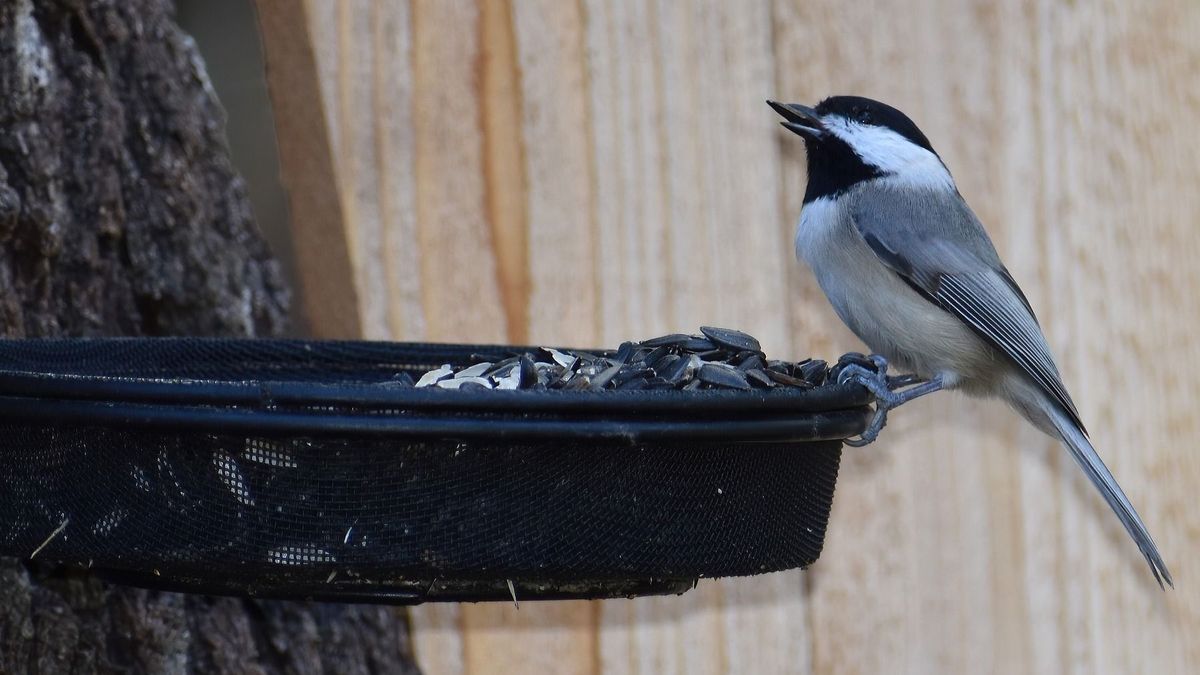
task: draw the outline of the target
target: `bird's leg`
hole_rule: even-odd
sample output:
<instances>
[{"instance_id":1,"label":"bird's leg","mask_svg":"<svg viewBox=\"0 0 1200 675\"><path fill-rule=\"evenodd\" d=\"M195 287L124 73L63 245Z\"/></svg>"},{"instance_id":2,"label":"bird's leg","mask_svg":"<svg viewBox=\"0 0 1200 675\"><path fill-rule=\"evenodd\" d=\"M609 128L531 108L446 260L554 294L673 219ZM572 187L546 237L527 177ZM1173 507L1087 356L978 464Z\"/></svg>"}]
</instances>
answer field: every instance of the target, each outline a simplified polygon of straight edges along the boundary
<instances>
[{"instance_id":1,"label":"bird's leg","mask_svg":"<svg viewBox=\"0 0 1200 675\"><path fill-rule=\"evenodd\" d=\"M927 380L914 375L908 375L891 378L887 376L888 361L880 355L871 355L871 359L877 369L873 371L858 364L849 364L843 367L838 378L839 383L854 382L868 389L876 399L874 415L870 423L859 439L845 440L846 444L855 447L860 447L873 442L886 424L888 411L919 397L941 390L943 386L943 378L939 375ZM910 384L916 385L900 391L894 389Z\"/></svg>"}]
</instances>

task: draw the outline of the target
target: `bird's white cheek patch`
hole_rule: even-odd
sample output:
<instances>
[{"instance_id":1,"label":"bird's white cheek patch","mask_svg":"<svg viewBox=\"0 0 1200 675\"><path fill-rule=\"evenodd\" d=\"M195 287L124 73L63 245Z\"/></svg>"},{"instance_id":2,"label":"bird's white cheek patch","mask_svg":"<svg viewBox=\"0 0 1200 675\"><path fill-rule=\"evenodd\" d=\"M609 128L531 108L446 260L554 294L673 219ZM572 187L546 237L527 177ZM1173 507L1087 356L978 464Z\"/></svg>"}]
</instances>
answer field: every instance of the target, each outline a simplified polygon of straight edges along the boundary
<instances>
[{"instance_id":1,"label":"bird's white cheek patch","mask_svg":"<svg viewBox=\"0 0 1200 675\"><path fill-rule=\"evenodd\" d=\"M867 163L888 174L893 182L925 187L954 187L953 179L939 158L933 153L911 142L896 132L882 127L858 124L836 116L827 116L823 121L828 129L844 141Z\"/></svg>"}]
</instances>

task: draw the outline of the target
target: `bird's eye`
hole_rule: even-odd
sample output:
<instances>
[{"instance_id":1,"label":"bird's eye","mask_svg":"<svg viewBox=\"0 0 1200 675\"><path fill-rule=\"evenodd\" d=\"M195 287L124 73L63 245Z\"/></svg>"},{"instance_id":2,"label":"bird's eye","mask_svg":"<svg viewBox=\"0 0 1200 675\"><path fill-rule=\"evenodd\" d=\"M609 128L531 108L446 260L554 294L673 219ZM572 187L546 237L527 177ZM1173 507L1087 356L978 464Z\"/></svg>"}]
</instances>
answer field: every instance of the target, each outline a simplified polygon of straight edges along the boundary
<instances>
[{"instance_id":1,"label":"bird's eye","mask_svg":"<svg viewBox=\"0 0 1200 675\"><path fill-rule=\"evenodd\" d=\"M858 108L853 111L854 120L862 124L871 124L873 120L871 112L869 108Z\"/></svg>"}]
</instances>

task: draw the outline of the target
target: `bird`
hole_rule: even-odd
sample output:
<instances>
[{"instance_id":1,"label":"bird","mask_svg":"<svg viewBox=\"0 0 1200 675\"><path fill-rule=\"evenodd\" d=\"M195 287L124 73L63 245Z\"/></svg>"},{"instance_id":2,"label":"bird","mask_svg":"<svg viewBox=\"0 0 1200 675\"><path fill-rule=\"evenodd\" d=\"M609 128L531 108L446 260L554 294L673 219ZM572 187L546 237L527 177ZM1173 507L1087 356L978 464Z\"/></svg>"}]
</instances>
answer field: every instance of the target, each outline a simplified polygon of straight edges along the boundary
<instances>
[{"instance_id":1,"label":"bird","mask_svg":"<svg viewBox=\"0 0 1200 675\"><path fill-rule=\"evenodd\" d=\"M911 400L945 389L957 389L969 395L1001 398L1036 428L1061 442L1117 516L1142 553L1160 587L1174 586L1172 576L1140 516L1093 446L1061 376L1030 303L1002 261L983 226L959 192L949 170L924 133L901 110L867 97L838 95L826 98L814 107L768 100L786 129L802 137L806 151L807 184L795 237L796 255L810 267L837 315L873 352L868 362L845 365L837 379L862 385L875 396L875 413L863 434L847 443L862 446L875 440L886 422L888 411ZM889 366L908 374L888 378Z\"/></svg>"}]
</instances>

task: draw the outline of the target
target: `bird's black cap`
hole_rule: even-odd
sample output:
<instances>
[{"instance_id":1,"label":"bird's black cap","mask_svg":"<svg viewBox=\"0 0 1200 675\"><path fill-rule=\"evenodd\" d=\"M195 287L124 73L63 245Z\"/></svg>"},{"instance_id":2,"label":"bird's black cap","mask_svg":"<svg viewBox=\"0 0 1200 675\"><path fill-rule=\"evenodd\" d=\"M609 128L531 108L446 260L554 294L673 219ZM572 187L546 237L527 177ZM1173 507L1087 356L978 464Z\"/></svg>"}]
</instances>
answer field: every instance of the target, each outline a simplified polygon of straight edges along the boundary
<instances>
[{"instance_id":1,"label":"bird's black cap","mask_svg":"<svg viewBox=\"0 0 1200 675\"><path fill-rule=\"evenodd\" d=\"M845 95L829 97L820 102L814 109L818 115L836 114L860 123L887 128L902 136L911 142L936 154L928 139L912 120L901 111L889 105L866 97Z\"/></svg>"}]
</instances>

